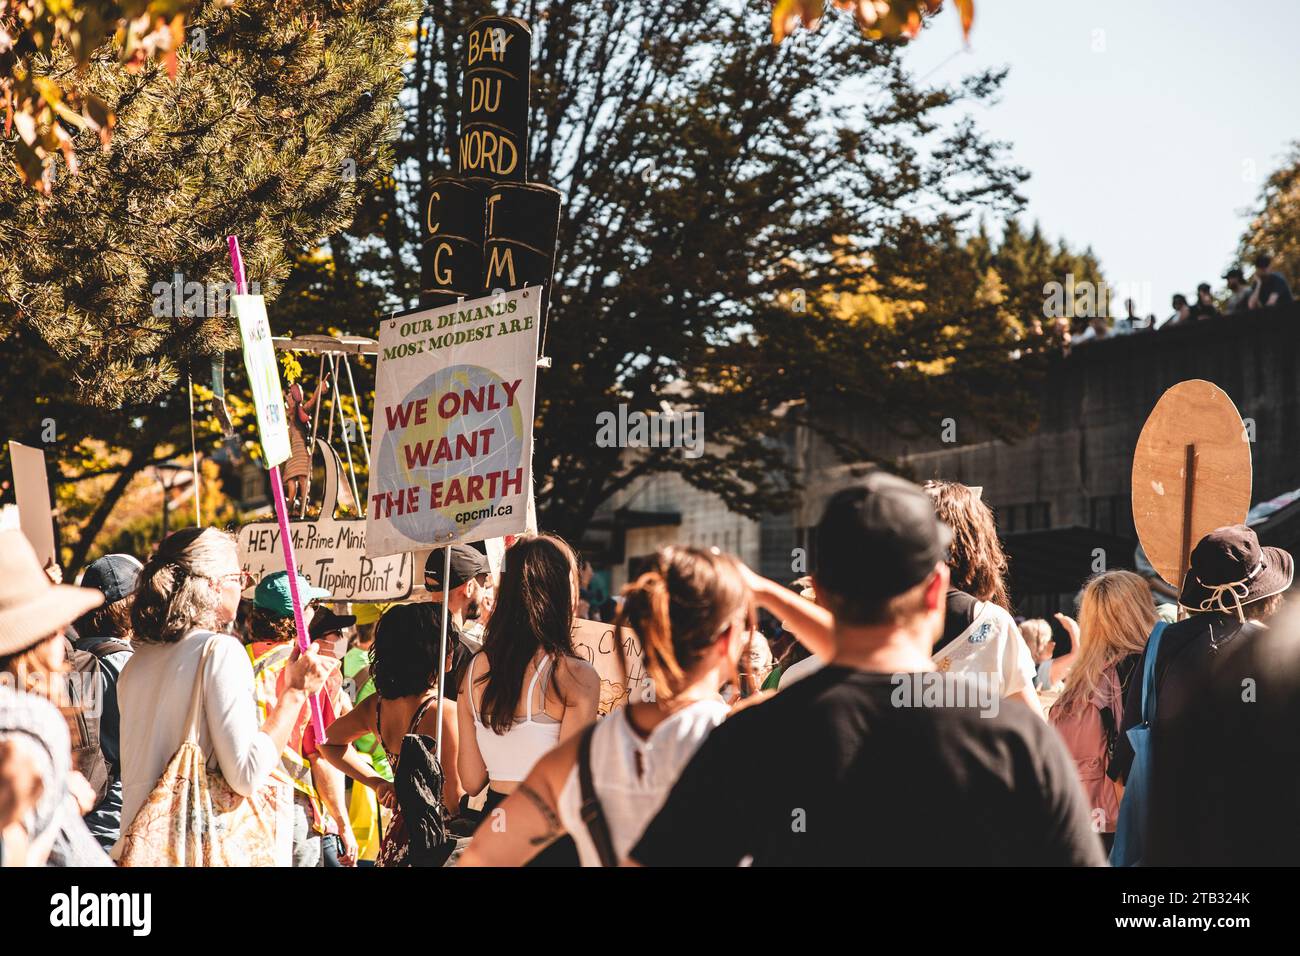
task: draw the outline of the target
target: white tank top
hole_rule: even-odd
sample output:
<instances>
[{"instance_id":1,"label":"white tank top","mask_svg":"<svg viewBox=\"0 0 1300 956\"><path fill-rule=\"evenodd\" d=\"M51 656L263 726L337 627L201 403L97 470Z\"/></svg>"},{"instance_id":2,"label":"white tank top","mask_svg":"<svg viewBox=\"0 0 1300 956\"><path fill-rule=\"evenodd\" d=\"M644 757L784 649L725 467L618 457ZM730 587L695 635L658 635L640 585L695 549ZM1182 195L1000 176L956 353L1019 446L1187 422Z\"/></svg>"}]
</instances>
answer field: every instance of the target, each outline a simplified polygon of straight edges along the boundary
<instances>
[{"instance_id":1,"label":"white tank top","mask_svg":"<svg viewBox=\"0 0 1300 956\"><path fill-rule=\"evenodd\" d=\"M469 696L474 719L476 741L488 773L489 781L522 782L539 759L559 743L561 723L548 716L545 721L533 718L533 695L540 679L552 662L548 654L538 667L528 686L526 697L526 717L516 718L513 726L501 735L480 721L474 694L474 669L478 655L474 655L469 668Z\"/></svg>"},{"instance_id":2,"label":"white tank top","mask_svg":"<svg viewBox=\"0 0 1300 956\"><path fill-rule=\"evenodd\" d=\"M700 700L685 707L658 724L644 740L630 725L626 706L598 723L592 736L591 757L593 784L609 828L614 851L619 860L626 858L650 821L659 811L684 768L709 733L728 716L729 707L720 700ZM566 830L575 841L582 866L601 866L599 856L581 814L581 795L576 761L561 791L556 810Z\"/></svg>"}]
</instances>

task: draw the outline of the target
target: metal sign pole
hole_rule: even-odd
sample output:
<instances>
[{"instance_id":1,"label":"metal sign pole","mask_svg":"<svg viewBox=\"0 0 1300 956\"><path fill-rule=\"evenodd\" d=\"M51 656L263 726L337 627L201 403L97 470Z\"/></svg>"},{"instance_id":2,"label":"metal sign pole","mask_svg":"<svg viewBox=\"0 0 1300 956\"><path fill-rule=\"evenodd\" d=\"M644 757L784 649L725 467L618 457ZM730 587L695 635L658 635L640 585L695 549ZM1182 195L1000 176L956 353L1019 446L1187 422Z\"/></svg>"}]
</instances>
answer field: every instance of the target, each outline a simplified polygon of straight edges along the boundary
<instances>
[{"instance_id":1,"label":"metal sign pole","mask_svg":"<svg viewBox=\"0 0 1300 956\"><path fill-rule=\"evenodd\" d=\"M444 547L444 567L441 581L442 591L442 607L440 648L438 662L438 692L437 696L438 718L436 734L435 753L436 758L441 766L442 742L442 728L441 711L445 688L449 608L450 543Z\"/></svg>"}]
</instances>

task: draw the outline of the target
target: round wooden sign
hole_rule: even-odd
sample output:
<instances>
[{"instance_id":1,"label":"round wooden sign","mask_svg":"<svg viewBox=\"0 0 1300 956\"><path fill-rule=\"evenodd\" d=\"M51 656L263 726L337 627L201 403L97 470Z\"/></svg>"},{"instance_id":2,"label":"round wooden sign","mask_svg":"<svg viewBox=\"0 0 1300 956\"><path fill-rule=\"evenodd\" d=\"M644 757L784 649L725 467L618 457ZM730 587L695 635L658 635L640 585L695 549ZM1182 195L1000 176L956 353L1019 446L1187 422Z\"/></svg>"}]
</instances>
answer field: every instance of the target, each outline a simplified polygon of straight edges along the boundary
<instances>
[{"instance_id":1,"label":"round wooden sign","mask_svg":"<svg viewBox=\"0 0 1300 956\"><path fill-rule=\"evenodd\" d=\"M1251 445L1236 406L1224 391L1206 380L1187 380L1166 390L1149 416L1138 439L1132 466L1132 512L1139 539L1150 563L1167 583L1180 589L1191 550L1204 535L1221 526L1243 523L1249 510L1252 487Z\"/></svg>"}]
</instances>

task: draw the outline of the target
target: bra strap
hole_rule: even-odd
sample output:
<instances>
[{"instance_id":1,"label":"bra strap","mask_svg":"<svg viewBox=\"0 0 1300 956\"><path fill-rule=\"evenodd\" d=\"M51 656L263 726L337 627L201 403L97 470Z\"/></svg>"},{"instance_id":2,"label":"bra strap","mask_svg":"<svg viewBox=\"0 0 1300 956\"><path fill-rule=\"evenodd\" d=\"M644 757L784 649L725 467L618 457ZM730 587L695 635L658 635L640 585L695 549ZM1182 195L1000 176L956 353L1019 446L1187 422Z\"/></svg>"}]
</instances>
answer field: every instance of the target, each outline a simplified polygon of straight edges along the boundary
<instances>
[{"instance_id":1,"label":"bra strap","mask_svg":"<svg viewBox=\"0 0 1300 956\"><path fill-rule=\"evenodd\" d=\"M479 714L475 703L474 692L474 668L479 654L477 653L472 656L468 669L468 679L466 685L467 692L475 721L479 723Z\"/></svg>"},{"instance_id":2,"label":"bra strap","mask_svg":"<svg viewBox=\"0 0 1300 956\"><path fill-rule=\"evenodd\" d=\"M527 706L526 713L528 722L532 722L533 718L533 693L540 678L550 664L551 660L551 656L547 655L541 665L537 668L529 685L527 696Z\"/></svg>"}]
</instances>

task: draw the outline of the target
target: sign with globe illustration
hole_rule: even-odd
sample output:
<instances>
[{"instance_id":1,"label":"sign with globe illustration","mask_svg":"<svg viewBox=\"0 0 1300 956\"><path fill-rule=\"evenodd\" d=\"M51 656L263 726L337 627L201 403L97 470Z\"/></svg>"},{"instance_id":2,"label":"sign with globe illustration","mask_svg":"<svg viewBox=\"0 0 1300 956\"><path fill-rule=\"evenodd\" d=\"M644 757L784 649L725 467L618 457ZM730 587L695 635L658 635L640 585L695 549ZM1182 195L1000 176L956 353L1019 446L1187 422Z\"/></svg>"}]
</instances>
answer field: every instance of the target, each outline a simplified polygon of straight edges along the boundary
<instances>
[{"instance_id":1,"label":"sign with globe illustration","mask_svg":"<svg viewBox=\"0 0 1300 956\"><path fill-rule=\"evenodd\" d=\"M535 287L409 314L384 322L380 332L375 411L371 448L372 466L367 511L366 554L376 556L520 533L525 529L529 488L540 295Z\"/></svg>"}]
</instances>

